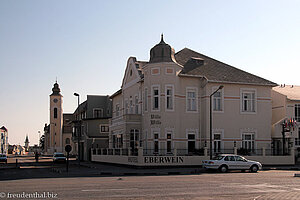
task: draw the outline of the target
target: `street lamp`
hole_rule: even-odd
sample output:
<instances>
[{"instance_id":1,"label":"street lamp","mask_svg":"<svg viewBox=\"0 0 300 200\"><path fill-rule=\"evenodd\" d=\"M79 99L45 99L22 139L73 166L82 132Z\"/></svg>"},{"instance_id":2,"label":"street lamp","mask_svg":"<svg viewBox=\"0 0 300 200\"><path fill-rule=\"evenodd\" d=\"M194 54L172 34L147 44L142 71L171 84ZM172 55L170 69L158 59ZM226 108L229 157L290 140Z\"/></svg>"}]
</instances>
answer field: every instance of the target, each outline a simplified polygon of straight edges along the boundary
<instances>
[{"instance_id":1,"label":"street lamp","mask_svg":"<svg viewBox=\"0 0 300 200\"><path fill-rule=\"evenodd\" d=\"M225 86L222 85L220 86L219 87L219 88L213 92L210 96L210 159L212 159L212 96Z\"/></svg>"},{"instance_id":2,"label":"street lamp","mask_svg":"<svg viewBox=\"0 0 300 200\"><path fill-rule=\"evenodd\" d=\"M80 167L80 143L79 145L80 141L80 136L79 138L80 134L80 130L81 132L80 128L81 129L79 121L79 111L80 95L77 93L73 93L75 94L73 95L78 97L78 102L77 113L78 117L77 124L77 135L78 149L77 147L78 151L78 163Z\"/></svg>"}]
</instances>

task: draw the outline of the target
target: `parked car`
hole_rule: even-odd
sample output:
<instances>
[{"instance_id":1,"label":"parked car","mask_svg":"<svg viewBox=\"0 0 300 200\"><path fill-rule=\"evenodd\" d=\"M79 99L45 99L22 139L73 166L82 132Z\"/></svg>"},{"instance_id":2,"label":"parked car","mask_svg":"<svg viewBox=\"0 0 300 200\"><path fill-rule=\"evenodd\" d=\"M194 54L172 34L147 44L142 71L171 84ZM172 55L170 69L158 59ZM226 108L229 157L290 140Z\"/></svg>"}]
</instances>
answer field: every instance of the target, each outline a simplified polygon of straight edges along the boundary
<instances>
[{"instance_id":1,"label":"parked car","mask_svg":"<svg viewBox=\"0 0 300 200\"><path fill-rule=\"evenodd\" d=\"M57 162L66 162L66 156L62 153L56 153L58 152L54 153L53 157L53 161L54 163Z\"/></svg>"},{"instance_id":2,"label":"parked car","mask_svg":"<svg viewBox=\"0 0 300 200\"><path fill-rule=\"evenodd\" d=\"M7 155L5 154L0 154L0 162L4 162L7 163Z\"/></svg>"},{"instance_id":3,"label":"parked car","mask_svg":"<svg viewBox=\"0 0 300 200\"><path fill-rule=\"evenodd\" d=\"M202 161L202 166L207 169L214 169L224 173L228 171L229 170L240 170L244 171L245 170L249 170L252 172L257 172L257 171L262 169L262 166L260 162L248 160L242 156L229 154L221 154L211 159L213 160L206 160Z\"/></svg>"}]
</instances>

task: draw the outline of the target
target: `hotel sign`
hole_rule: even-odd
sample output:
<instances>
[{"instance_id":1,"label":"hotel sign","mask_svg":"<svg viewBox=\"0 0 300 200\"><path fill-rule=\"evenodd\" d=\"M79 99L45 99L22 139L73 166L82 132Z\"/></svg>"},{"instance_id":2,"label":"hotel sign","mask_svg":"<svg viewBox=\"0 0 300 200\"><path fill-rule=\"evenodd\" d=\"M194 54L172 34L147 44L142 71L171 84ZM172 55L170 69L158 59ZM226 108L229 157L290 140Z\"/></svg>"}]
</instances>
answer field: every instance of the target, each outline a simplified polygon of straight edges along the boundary
<instances>
[{"instance_id":1,"label":"hotel sign","mask_svg":"<svg viewBox=\"0 0 300 200\"><path fill-rule=\"evenodd\" d=\"M144 157L144 161L145 165L147 163L164 164L169 164L180 163L184 163L184 159L183 157L173 156L146 156L148 157Z\"/></svg>"},{"instance_id":2,"label":"hotel sign","mask_svg":"<svg viewBox=\"0 0 300 200\"><path fill-rule=\"evenodd\" d=\"M161 123L161 116L157 114L151 114L150 119L150 125L160 125Z\"/></svg>"}]
</instances>

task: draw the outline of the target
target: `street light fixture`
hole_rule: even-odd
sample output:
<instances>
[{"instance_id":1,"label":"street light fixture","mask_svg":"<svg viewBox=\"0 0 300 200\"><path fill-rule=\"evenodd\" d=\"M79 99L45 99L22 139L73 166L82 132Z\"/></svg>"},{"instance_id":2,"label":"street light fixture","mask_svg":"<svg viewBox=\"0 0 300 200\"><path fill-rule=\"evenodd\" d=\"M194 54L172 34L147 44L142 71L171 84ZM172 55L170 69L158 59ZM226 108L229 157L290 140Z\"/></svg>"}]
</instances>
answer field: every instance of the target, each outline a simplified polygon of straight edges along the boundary
<instances>
[{"instance_id":1,"label":"street light fixture","mask_svg":"<svg viewBox=\"0 0 300 200\"><path fill-rule=\"evenodd\" d=\"M219 85L219 88L213 92L210 96L210 159L212 159L212 154L213 156L212 151L212 96L224 87L222 84L220 87Z\"/></svg>"},{"instance_id":2,"label":"street light fixture","mask_svg":"<svg viewBox=\"0 0 300 200\"><path fill-rule=\"evenodd\" d=\"M80 167L80 143L79 145L80 141L80 134L81 130L79 129L81 129L79 119L79 109L80 99L80 95L77 93L73 93L75 94L73 95L78 97L78 103L77 110L78 120L76 120L77 122L77 141L78 149L77 147L78 151L78 163Z\"/></svg>"}]
</instances>

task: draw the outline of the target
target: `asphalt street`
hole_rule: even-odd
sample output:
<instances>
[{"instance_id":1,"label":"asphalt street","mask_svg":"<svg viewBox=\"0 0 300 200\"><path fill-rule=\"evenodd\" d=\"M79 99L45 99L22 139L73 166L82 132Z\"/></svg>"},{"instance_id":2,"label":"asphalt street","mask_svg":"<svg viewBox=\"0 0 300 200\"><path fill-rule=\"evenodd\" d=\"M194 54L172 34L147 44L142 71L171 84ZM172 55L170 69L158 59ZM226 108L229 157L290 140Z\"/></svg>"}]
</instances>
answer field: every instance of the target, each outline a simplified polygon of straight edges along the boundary
<instances>
[{"instance_id":1,"label":"asphalt street","mask_svg":"<svg viewBox=\"0 0 300 200\"><path fill-rule=\"evenodd\" d=\"M201 170L195 174L179 175L160 175L124 176L108 175L104 176L99 174L99 170L131 171L136 171L139 169L133 169L120 166L100 165L91 165L99 168L78 166L74 163L70 166L71 173L65 173L65 164L59 164L53 165L49 158L41 159L39 163L35 163L34 159L23 157L20 162L21 167L17 169L5 169L0 167L0 198L7 199L23 199L27 194L27 199L43 199L43 197L61 199L243 199L261 200L266 199L299 199L300 195L300 177L294 177L294 173L300 173L299 170L264 170L257 173L244 173L239 171L235 171L228 173L220 173ZM167 171L176 169L145 169L149 171ZM63 170L59 172L51 170L54 168ZM185 170L179 168L176 170ZM9 164L13 165L13 161Z\"/></svg>"}]
</instances>

